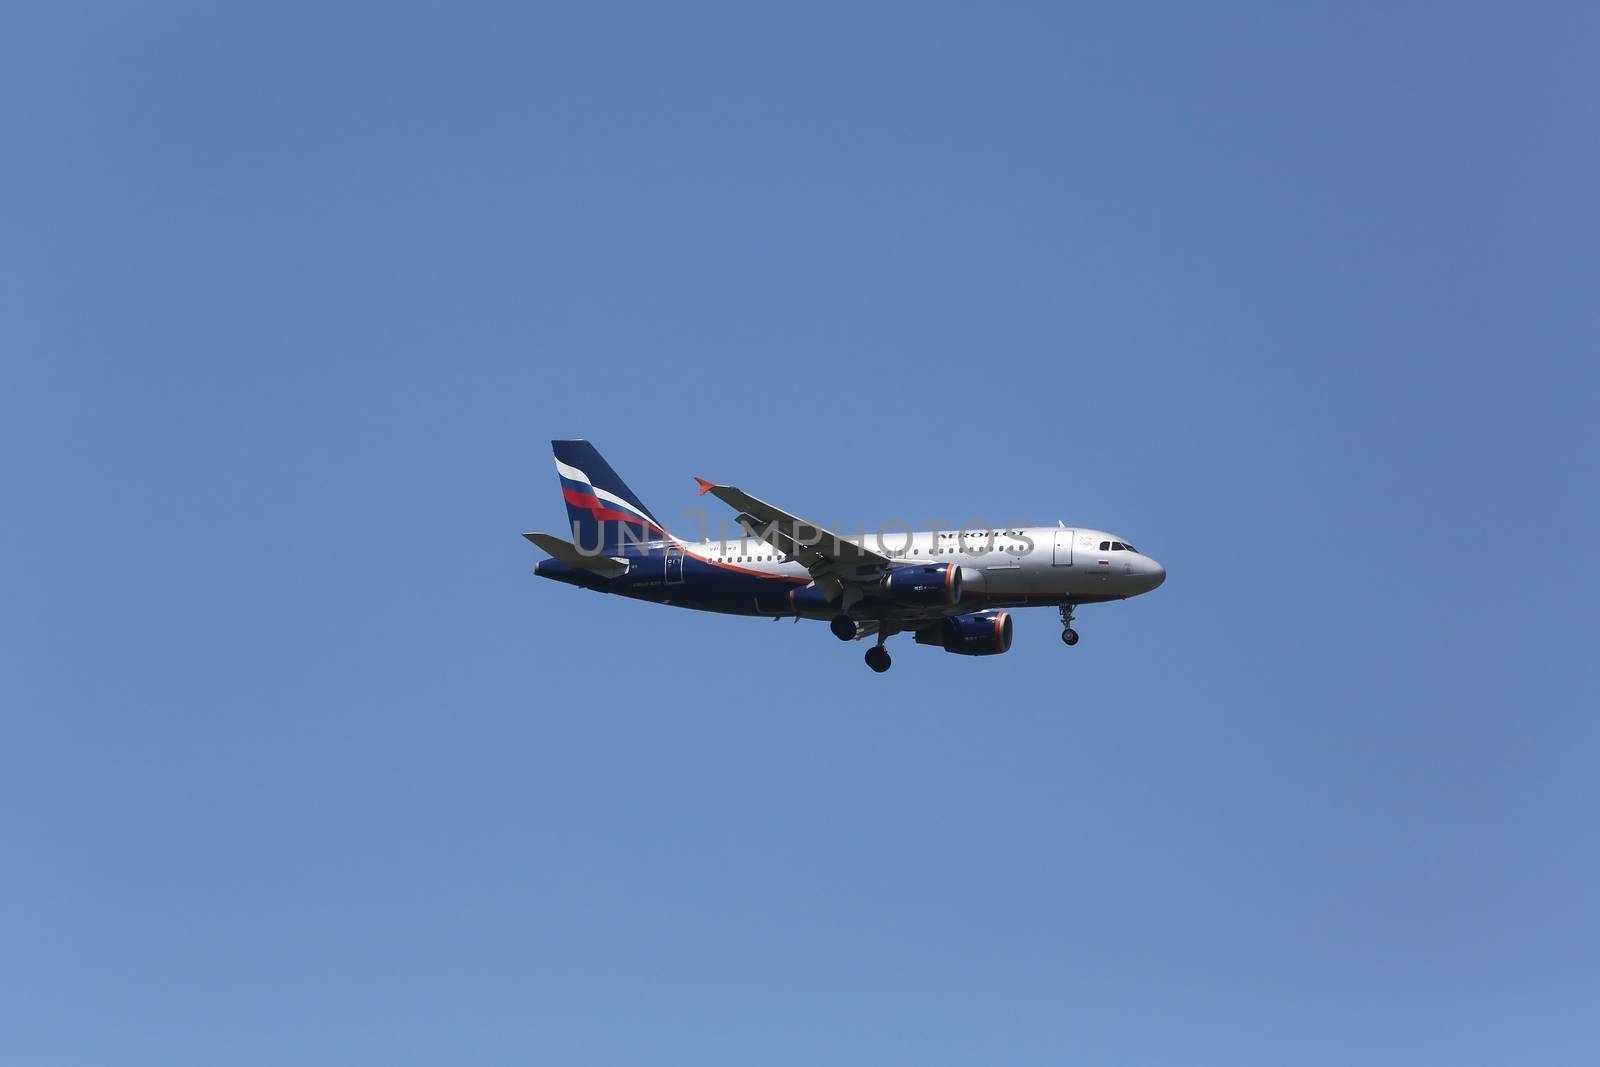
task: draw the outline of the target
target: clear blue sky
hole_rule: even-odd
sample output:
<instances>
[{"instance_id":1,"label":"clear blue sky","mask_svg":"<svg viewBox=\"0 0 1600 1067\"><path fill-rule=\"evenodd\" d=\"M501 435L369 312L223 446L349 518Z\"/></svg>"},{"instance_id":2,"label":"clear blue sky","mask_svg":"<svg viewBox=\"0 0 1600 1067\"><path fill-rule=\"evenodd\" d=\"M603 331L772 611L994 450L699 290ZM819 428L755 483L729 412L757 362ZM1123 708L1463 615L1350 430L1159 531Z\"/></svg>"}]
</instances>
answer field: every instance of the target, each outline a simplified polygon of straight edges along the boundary
<instances>
[{"instance_id":1,"label":"clear blue sky","mask_svg":"<svg viewBox=\"0 0 1600 1067\"><path fill-rule=\"evenodd\" d=\"M1595 659L1600 23L1591 5L717 7L39 5L6 13L0 47L4 627L0 665L0 1060L17 1064L821 1064L1439 1065L1600 1063L1600 733ZM536 581L523 531L563 524L548 438L588 436L652 508L675 517L704 474L818 518L1015 517L1110 527L1169 566L1157 594L1080 612L1081 645L1064 649L1052 611L1022 612L1010 655L974 661L903 643L882 678L822 628L675 612Z\"/></svg>"}]
</instances>

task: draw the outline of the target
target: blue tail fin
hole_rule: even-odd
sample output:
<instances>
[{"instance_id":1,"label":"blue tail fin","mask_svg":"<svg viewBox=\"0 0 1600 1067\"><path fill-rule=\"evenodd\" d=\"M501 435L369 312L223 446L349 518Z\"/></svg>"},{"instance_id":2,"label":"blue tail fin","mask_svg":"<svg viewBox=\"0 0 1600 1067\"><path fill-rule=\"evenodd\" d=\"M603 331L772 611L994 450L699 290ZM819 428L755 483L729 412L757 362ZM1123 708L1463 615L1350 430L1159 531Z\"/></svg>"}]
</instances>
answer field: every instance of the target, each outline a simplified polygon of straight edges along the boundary
<instances>
[{"instance_id":1,"label":"blue tail fin","mask_svg":"<svg viewBox=\"0 0 1600 1067\"><path fill-rule=\"evenodd\" d=\"M575 544L584 551L611 554L626 544L666 538L665 530L587 440L552 440L552 447L563 496L572 525Z\"/></svg>"}]
</instances>

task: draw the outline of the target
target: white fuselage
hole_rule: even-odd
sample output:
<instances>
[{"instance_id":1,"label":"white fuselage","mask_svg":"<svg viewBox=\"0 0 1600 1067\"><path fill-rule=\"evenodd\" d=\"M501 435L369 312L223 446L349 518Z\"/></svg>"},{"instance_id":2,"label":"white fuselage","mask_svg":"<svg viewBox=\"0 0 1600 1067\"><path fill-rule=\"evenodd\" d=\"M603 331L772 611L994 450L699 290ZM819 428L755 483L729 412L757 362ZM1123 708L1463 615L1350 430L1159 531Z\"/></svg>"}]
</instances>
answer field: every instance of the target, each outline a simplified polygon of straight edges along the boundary
<instances>
[{"instance_id":1,"label":"white fuselage","mask_svg":"<svg viewBox=\"0 0 1600 1067\"><path fill-rule=\"evenodd\" d=\"M1094 529L1055 527L1018 527L1000 531L888 531L881 536L868 532L864 544L899 563L955 563L961 567L969 590L993 601L1015 600L1038 602L1111 600L1147 592L1162 584L1166 572L1158 562L1132 548L1115 535ZM805 578L806 569L766 542L750 537L742 540L731 537L723 541L676 542L685 553L713 565L753 574ZM845 539L862 543L862 537L854 533Z\"/></svg>"}]
</instances>

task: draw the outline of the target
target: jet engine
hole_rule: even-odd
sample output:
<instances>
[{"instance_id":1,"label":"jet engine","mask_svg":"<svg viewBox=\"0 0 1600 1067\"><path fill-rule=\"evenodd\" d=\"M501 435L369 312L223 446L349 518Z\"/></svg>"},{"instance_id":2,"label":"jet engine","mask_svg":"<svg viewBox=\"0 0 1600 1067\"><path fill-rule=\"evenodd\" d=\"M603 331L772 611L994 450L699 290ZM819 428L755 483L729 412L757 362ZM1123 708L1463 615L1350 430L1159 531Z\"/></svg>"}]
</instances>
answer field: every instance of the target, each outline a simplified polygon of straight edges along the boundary
<instances>
[{"instance_id":1,"label":"jet engine","mask_svg":"<svg viewBox=\"0 0 1600 1067\"><path fill-rule=\"evenodd\" d=\"M878 592L883 598L900 605L918 607L959 603L962 590L962 568L952 563L939 564L915 564L893 568L881 581Z\"/></svg>"},{"instance_id":2,"label":"jet engine","mask_svg":"<svg viewBox=\"0 0 1600 1067\"><path fill-rule=\"evenodd\" d=\"M1008 612L1001 610L989 610L948 617L936 626L917 631L915 637L916 643L937 645L950 653L974 656L1003 654L1012 646L1013 624Z\"/></svg>"},{"instance_id":3,"label":"jet engine","mask_svg":"<svg viewBox=\"0 0 1600 1067\"><path fill-rule=\"evenodd\" d=\"M785 595L788 612L814 617L838 610L817 585L813 584L804 586L791 586Z\"/></svg>"}]
</instances>

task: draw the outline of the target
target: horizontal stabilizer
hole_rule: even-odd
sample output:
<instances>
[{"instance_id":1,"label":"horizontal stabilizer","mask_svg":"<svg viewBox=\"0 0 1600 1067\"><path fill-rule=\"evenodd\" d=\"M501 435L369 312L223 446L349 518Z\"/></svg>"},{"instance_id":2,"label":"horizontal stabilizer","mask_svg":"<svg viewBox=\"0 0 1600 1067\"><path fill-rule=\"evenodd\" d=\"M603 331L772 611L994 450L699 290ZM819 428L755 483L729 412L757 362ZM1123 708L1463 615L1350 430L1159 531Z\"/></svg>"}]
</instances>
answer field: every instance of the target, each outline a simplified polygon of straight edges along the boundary
<instances>
[{"instance_id":1,"label":"horizontal stabilizer","mask_svg":"<svg viewBox=\"0 0 1600 1067\"><path fill-rule=\"evenodd\" d=\"M605 556L588 555L579 551L575 545L550 534L541 532L526 532L524 537L561 563L573 568L588 571L603 577L615 577L628 571L628 562Z\"/></svg>"}]
</instances>

